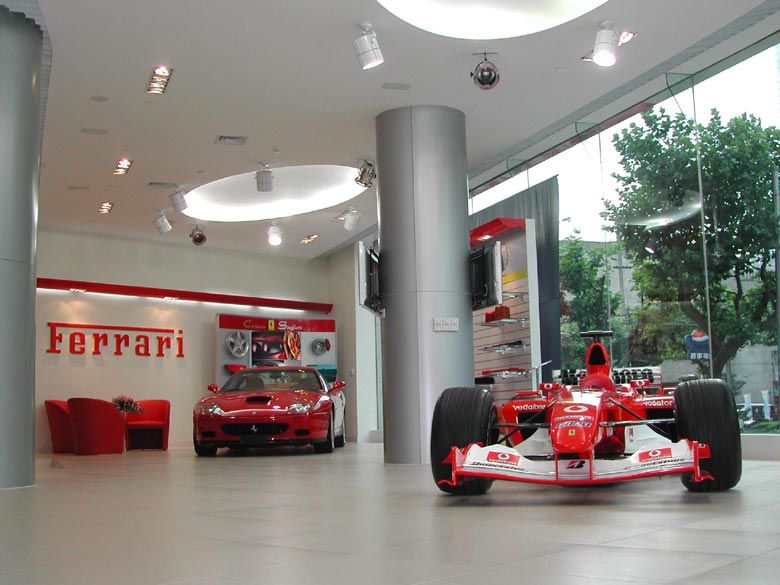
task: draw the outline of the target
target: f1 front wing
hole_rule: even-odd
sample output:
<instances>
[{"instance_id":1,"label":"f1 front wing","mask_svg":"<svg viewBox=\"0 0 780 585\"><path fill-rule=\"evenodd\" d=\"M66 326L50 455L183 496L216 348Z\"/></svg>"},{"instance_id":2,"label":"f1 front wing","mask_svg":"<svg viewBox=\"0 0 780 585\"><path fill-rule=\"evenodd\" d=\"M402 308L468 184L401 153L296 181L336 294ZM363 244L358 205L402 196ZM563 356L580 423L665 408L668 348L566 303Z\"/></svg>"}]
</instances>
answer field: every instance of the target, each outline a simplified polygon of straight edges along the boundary
<instances>
[{"instance_id":1,"label":"f1 front wing","mask_svg":"<svg viewBox=\"0 0 780 585\"><path fill-rule=\"evenodd\" d=\"M491 445L483 447L478 444L472 444L462 449L454 447L444 461L452 466L452 479L439 482L456 486L462 478L480 477L523 482L551 484L580 485L620 482L648 477L672 474L692 473L695 481L713 478L709 474L701 470L699 464L700 458L710 458L709 445L683 439L676 443L666 443L643 448L632 455L619 459L595 459L591 456L586 459L563 459L556 456L543 459L532 459L519 454L514 448L503 445Z\"/></svg>"}]
</instances>

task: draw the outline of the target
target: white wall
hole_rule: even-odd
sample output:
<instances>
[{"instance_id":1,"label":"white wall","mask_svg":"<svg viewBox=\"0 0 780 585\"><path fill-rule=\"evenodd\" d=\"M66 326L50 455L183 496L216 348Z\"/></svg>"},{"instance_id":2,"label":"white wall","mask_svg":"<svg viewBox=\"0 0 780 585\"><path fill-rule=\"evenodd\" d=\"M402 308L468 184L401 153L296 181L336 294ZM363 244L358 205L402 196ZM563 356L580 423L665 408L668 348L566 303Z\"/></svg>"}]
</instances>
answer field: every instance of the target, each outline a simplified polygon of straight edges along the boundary
<instances>
[{"instance_id":1,"label":"white wall","mask_svg":"<svg viewBox=\"0 0 780 585\"><path fill-rule=\"evenodd\" d=\"M356 325L355 329L356 347L357 383L359 390L358 414L359 428L358 441L373 441L378 427L378 395L377 382L378 378L377 365L377 334L379 330L376 323L377 319L372 312L357 305L359 293L355 281L356 293ZM356 243L353 254L354 262L358 261Z\"/></svg>"},{"instance_id":2,"label":"white wall","mask_svg":"<svg viewBox=\"0 0 780 585\"><path fill-rule=\"evenodd\" d=\"M205 246L198 248L191 245L162 245L141 241L41 231L38 235L38 277L45 277L210 292L216 292L322 302L328 302L327 277L328 262L324 260L306 261L275 256L216 250Z\"/></svg>"},{"instance_id":3,"label":"white wall","mask_svg":"<svg viewBox=\"0 0 780 585\"><path fill-rule=\"evenodd\" d=\"M212 382L214 368L216 315L220 313L289 317L291 313L243 306L175 301L171 302L141 298L40 290L38 294L36 357L36 395L37 413L36 436L39 451L50 451L50 438L43 405L45 400L84 396L110 399L119 394L128 394L137 399L166 398L172 402L171 446L183 446L191 444L191 413L194 402L206 393L206 386ZM38 241L38 277L57 278L324 302L334 302L333 317L345 316L346 323L337 322L338 352L353 356L352 362L338 363L342 375L354 367L354 307L350 320L349 311L355 300L339 296L341 289L337 285L335 294L330 290L329 261L304 261L191 247L169 246L113 238L41 232ZM137 357L132 351L116 357L110 351L94 357L90 352L79 355L45 353L49 343L48 322L71 322L108 325L173 328L184 330L184 358ZM337 278L349 278L336 261Z\"/></svg>"},{"instance_id":4,"label":"white wall","mask_svg":"<svg viewBox=\"0 0 780 585\"><path fill-rule=\"evenodd\" d=\"M337 328L337 359L339 371L339 377L348 382L345 390L347 402L346 406L347 428L347 439L353 441L358 438L358 424L357 405L359 400L356 373L355 312L355 268L352 247L348 246L328 257L328 281L330 298L334 305L331 315L336 320Z\"/></svg>"}]
</instances>

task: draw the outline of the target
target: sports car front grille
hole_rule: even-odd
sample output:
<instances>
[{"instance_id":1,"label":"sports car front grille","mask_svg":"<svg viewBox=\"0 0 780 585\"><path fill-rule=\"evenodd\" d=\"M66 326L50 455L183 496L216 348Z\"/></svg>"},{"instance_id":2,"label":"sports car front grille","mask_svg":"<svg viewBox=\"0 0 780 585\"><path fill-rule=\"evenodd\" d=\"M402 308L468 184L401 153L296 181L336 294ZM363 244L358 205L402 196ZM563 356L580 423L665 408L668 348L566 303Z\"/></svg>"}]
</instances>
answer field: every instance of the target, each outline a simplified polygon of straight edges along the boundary
<instances>
[{"instance_id":1,"label":"sports car front grille","mask_svg":"<svg viewBox=\"0 0 780 585\"><path fill-rule=\"evenodd\" d=\"M282 434L287 430L289 425L285 423L230 423L222 426L222 430L226 434L235 436L248 435L264 436Z\"/></svg>"}]
</instances>

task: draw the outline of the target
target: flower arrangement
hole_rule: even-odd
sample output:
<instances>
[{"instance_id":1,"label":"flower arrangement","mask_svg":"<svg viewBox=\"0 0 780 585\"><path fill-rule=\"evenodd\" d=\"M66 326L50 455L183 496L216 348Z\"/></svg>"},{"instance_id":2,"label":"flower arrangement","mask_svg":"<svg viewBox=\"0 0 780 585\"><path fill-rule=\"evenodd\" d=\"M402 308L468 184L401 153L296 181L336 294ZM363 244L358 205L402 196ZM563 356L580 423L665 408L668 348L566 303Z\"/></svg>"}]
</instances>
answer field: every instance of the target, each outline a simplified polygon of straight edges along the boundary
<instances>
[{"instance_id":1,"label":"flower arrangement","mask_svg":"<svg viewBox=\"0 0 780 585\"><path fill-rule=\"evenodd\" d=\"M136 400L129 396L125 395L120 395L113 398L112 403L117 407L120 412L128 412L139 413L143 411L142 407Z\"/></svg>"}]
</instances>

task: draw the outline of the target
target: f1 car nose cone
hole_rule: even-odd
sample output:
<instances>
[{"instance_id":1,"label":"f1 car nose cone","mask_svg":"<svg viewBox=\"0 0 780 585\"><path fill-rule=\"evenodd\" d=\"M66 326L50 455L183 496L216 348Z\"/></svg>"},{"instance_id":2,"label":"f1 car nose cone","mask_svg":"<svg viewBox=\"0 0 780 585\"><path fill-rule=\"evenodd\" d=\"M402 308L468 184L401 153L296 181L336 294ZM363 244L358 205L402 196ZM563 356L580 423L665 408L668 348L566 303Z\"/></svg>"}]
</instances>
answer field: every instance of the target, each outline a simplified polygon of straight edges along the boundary
<instances>
[{"instance_id":1,"label":"f1 car nose cone","mask_svg":"<svg viewBox=\"0 0 780 585\"><path fill-rule=\"evenodd\" d=\"M590 439L585 428L578 426L567 426L562 428L558 427L553 432L552 441L557 451L563 453L575 453L587 451L590 446Z\"/></svg>"}]
</instances>

